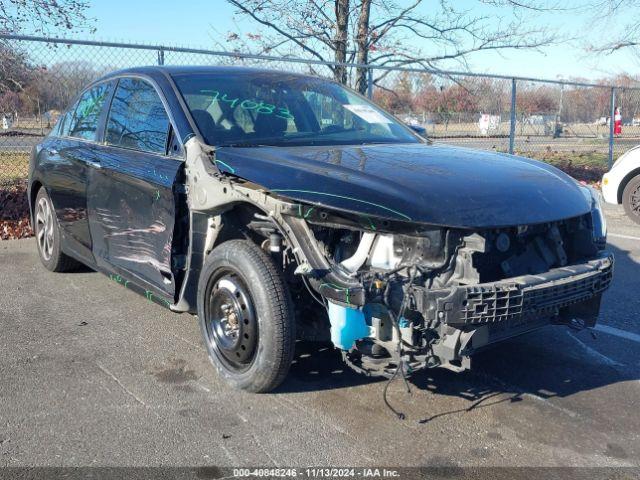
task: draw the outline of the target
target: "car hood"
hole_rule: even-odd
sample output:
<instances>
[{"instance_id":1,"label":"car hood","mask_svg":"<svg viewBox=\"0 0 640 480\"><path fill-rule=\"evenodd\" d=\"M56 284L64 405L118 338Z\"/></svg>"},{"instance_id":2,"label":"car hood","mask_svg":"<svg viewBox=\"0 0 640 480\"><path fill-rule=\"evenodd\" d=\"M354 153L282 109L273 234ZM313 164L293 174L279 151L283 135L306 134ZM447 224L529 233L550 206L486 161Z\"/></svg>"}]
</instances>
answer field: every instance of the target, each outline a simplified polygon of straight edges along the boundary
<instances>
[{"instance_id":1,"label":"car hood","mask_svg":"<svg viewBox=\"0 0 640 480\"><path fill-rule=\"evenodd\" d=\"M323 207L379 217L437 225L474 228L508 226L549 222L581 215L590 211L590 205L577 183L570 177L552 166L537 161L511 155L463 148L422 144L385 144L387 145L303 147L218 147L215 153L215 162L221 170L258 184L275 193L299 201Z\"/></svg>"}]
</instances>

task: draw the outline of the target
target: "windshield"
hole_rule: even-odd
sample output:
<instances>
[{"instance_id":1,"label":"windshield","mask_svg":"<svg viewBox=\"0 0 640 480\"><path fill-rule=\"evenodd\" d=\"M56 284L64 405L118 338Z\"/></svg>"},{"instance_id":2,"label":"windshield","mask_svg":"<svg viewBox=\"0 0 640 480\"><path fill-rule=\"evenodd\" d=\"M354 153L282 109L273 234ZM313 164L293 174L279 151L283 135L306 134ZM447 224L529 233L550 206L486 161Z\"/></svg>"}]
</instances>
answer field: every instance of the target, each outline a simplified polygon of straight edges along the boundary
<instances>
[{"instance_id":1,"label":"windshield","mask_svg":"<svg viewBox=\"0 0 640 480\"><path fill-rule=\"evenodd\" d=\"M208 144L216 146L251 146L270 145L283 146L306 145L357 145L377 143L418 143L419 139L392 117L371 103L335 82L321 79L280 73L248 71L244 72L189 73L173 75L174 79L203 137Z\"/></svg>"}]
</instances>

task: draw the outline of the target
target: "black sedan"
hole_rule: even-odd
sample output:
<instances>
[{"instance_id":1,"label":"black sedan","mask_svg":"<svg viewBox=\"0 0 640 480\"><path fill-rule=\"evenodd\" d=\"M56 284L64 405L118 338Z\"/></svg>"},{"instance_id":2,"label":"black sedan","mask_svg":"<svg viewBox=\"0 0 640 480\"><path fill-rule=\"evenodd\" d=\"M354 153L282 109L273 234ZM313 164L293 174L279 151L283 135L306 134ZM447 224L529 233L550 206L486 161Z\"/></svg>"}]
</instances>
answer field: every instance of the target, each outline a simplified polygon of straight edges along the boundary
<instances>
[{"instance_id":1,"label":"black sedan","mask_svg":"<svg viewBox=\"0 0 640 480\"><path fill-rule=\"evenodd\" d=\"M255 69L212 67L146 67L114 72L88 86L31 155L29 197L40 259L48 270L62 272L82 263L106 274L115 282L177 312L197 313L211 361L231 385L258 393L273 389L286 377L297 339L331 340L349 366L366 375L391 376L430 367L469 369L472 355L480 349L550 323L582 328L595 325L602 293L610 283L614 258L605 251L606 227L597 194L549 165L510 155L433 145L360 95L335 82L314 77Z\"/></svg>"}]
</instances>

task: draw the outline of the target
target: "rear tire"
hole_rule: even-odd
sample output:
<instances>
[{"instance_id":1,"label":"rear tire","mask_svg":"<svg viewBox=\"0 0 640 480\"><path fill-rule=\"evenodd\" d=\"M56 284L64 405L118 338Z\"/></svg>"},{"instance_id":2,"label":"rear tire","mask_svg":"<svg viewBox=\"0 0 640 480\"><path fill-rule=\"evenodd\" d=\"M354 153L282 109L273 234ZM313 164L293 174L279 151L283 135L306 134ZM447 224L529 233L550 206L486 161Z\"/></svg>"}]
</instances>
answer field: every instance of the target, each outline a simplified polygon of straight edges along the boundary
<instances>
[{"instance_id":1,"label":"rear tire","mask_svg":"<svg viewBox=\"0 0 640 480\"><path fill-rule=\"evenodd\" d=\"M622 202L625 212L630 219L639 224L640 224L640 176L636 176L628 182L624 189L622 197Z\"/></svg>"},{"instance_id":2,"label":"rear tire","mask_svg":"<svg viewBox=\"0 0 640 480\"><path fill-rule=\"evenodd\" d=\"M236 388L257 393L270 391L277 387L286 377L293 358L295 337L295 324L292 303L285 281L271 258L254 243L244 240L231 240L215 248L207 258L200 276L198 291L198 316L202 334L210 359L221 377Z\"/></svg>"},{"instance_id":3,"label":"rear tire","mask_svg":"<svg viewBox=\"0 0 640 480\"><path fill-rule=\"evenodd\" d=\"M38 192L35 203L34 214L34 230L36 238L39 256L42 263L47 269L53 272L64 272L76 268L80 265L77 261L63 253L61 249L61 234L54 207L44 187L42 187Z\"/></svg>"}]
</instances>

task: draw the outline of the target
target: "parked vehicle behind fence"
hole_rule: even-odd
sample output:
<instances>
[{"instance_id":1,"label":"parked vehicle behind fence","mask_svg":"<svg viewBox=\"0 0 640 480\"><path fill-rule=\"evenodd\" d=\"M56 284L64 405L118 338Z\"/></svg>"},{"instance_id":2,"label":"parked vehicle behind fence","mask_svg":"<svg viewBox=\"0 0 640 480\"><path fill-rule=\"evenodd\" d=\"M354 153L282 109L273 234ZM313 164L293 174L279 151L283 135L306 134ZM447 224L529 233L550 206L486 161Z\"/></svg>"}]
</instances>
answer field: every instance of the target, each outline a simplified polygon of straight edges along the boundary
<instances>
[{"instance_id":1,"label":"parked vehicle behind fence","mask_svg":"<svg viewBox=\"0 0 640 480\"><path fill-rule=\"evenodd\" d=\"M335 82L313 77L263 70L214 67L146 67L115 72L90 85L32 154L28 191L41 261L51 271L64 271L81 262L109 275L113 281L177 312L197 313L206 349L221 376L234 386L256 392L272 391L286 376L297 339L331 340L349 366L364 374L386 376L439 366L459 371L470 367L472 355L481 349L553 322L580 328L595 325L602 293L611 281L613 257L605 251L606 227L597 195L558 170L540 162L503 154L432 145L364 98Z\"/></svg>"},{"instance_id":2,"label":"parked vehicle behind fence","mask_svg":"<svg viewBox=\"0 0 640 480\"><path fill-rule=\"evenodd\" d=\"M619 157L609 172L604 175L602 181L602 190L603 196L606 202L612 204L622 204L628 217L635 222L640 224L640 147L635 147Z\"/></svg>"}]
</instances>

